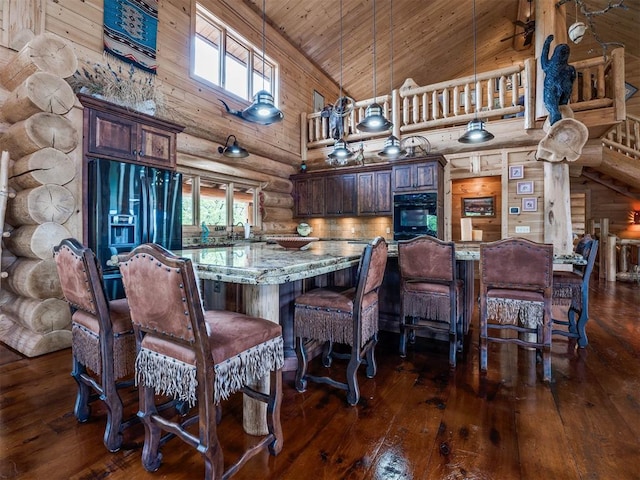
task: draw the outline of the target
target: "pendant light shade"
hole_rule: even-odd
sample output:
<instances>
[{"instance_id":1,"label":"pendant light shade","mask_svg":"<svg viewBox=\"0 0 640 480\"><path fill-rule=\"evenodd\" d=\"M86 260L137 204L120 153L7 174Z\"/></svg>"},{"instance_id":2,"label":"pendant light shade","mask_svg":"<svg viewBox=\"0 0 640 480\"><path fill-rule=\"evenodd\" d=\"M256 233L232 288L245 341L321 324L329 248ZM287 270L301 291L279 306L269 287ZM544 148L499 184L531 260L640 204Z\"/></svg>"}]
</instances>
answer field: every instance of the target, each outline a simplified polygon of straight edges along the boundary
<instances>
[{"instance_id":1,"label":"pendant light shade","mask_svg":"<svg viewBox=\"0 0 640 480\"><path fill-rule=\"evenodd\" d=\"M374 103L369 106L365 112L365 117L356 127L359 131L372 133L385 131L390 129L394 125L384 117L381 106L375 102L376 94L376 1L373 0L373 83L373 93Z\"/></svg>"},{"instance_id":2,"label":"pendant light shade","mask_svg":"<svg viewBox=\"0 0 640 480\"><path fill-rule=\"evenodd\" d=\"M365 111L365 118L357 125L357 129L364 132L379 132L388 130L394 125L386 119L382 113L382 109L380 105L376 103L372 103Z\"/></svg>"},{"instance_id":3,"label":"pendant light shade","mask_svg":"<svg viewBox=\"0 0 640 480\"><path fill-rule=\"evenodd\" d=\"M333 151L328 155L331 162L343 165L346 163L353 154L353 152L348 148L348 144L342 139L340 139L335 142Z\"/></svg>"},{"instance_id":4,"label":"pendant light shade","mask_svg":"<svg viewBox=\"0 0 640 480\"><path fill-rule=\"evenodd\" d=\"M218 152L224 156L230 158L244 158L250 156L247 150L238 145L235 135L229 135L226 140L224 148L223 146L218 147ZM229 146L229 141L233 136L233 143Z\"/></svg>"},{"instance_id":5,"label":"pendant light shade","mask_svg":"<svg viewBox=\"0 0 640 480\"><path fill-rule=\"evenodd\" d=\"M378 153L379 156L385 158L394 159L406 155L406 150L402 149L400 143L399 139L393 135L390 135L385 141L384 147L382 151Z\"/></svg>"},{"instance_id":6,"label":"pendant light shade","mask_svg":"<svg viewBox=\"0 0 640 480\"><path fill-rule=\"evenodd\" d=\"M461 143L480 143L488 141L493 139L494 135L487 131L484 126L484 122L478 119L474 119L467 124L467 131L457 140Z\"/></svg>"},{"instance_id":7,"label":"pendant light shade","mask_svg":"<svg viewBox=\"0 0 640 480\"><path fill-rule=\"evenodd\" d=\"M469 144L478 143L482 143L493 139L494 135L487 131L484 126L484 122L477 117L478 104L479 100L479 93L476 89L474 96L475 106L475 118L467 124L467 131L457 140L461 143ZM474 73L474 84L477 88L477 66L476 62L477 48L476 15L475 0L473 2L473 29L474 51L473 55Z\"/></svg>"},{"instance_id":8,"label":"pendant light shade","mask_svg":"<svg viewBox=\"0 0 640 480\"><path fill-rule=\"evenodd\" d=\"M257 92L251 105L242 111L241 115L245 120L266 125L280 121L284 118L283 113L275 106L273 96L265 90Z\"/></svg>"}]
</instances>

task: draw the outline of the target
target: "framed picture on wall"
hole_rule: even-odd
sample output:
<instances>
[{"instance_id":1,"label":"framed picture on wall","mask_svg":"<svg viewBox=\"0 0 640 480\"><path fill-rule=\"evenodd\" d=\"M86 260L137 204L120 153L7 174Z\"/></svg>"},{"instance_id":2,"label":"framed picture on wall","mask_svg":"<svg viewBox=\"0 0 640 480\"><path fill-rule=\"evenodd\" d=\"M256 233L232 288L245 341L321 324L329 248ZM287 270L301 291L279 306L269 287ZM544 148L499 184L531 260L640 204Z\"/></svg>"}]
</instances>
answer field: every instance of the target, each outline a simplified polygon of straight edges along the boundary
<instances>
[{"instance_id":1,"label":"framed picture on wall","mask_svg":"<svg viewBox=\"0 0 640 480\"><path fill-rule=\"evenodd\" d=\"M495 216L495 197L492 196L485 197L463 198L462 201L462 217L491 217Z\"/></svg>"},{"instance_id":2,"label":"framed picture on wall","mask_svg":"<svg viewBox=\"0 0 640 480\"><path fill-rule=\"evenodd\" d=\"M512 165L510 166L509 167L509 179L522 179L524 176L524 169L523 165Z\"/></svg>"},{"instance_id":3,"label":"framed picture on wall","mask_svg":"<svg viewBox=\"0 0 640 480\"><path fill-rule=\"evenodd\" d=\"M522 182L517 182L517 194L521 195L526 194L524 195L529 194L529 195L534 193L534 185L533 181L526 181Z\"/></svg>"},{"instance_id":4,"label":"framed picture on wall","mask_svg":"<svg viewBox=\"0 0 640 480\"><path fill-rule=\"evenodd\" d=\"M325 99L323 95L318 92L314 90L313 97L313 112L318 112L322 111L325 105Z\"/></svg>"},{"instance_id":5,"label":"framed picture on wall","mask_svg":"<svg viewBox=\"0 0 640 480\"><path fill-rule=\"evenodd\" d=\"M522 199L522 211L525 212L536 212L537 210L537 198L533 197L529 198L529 197Z\"/></svg>"}]
</instances>

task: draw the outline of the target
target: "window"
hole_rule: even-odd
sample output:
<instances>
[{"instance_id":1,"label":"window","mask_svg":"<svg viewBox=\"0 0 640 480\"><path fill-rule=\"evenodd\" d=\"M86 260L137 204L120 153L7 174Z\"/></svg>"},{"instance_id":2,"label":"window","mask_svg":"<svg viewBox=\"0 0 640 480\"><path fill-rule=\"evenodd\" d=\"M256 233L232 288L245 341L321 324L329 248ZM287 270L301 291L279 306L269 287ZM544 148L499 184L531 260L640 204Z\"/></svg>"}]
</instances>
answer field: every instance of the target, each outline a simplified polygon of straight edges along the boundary
<instances>
[{"instance_id":1,"label":"window","mask_svg":"<svg viewBox=\"0 0 640 480\"><path fill-rule=\"evenodd\" d=\"M257 186L195 175L184 174L182 189L182 224L186 227L192 226L199 227L203 222L212 230L219 227L242 224L247 221L252 225L257 225L257 198L258 190Z\"/></svg>"},{"instance_id":2,"label":"window","mask_svg":"<svg viewBox=\"0 0 640 480\"><path fill-rule=\"evenodd\" d=\"M262 49L252 45L224 24L199 4L196 4L195 33L192 64L192 71L197 80L216 86L240 98L250 101L259 90L267 90L277 99L275 76L277 72L277 65L267 57L263 58Z\"/></svg>"}]
</instances>

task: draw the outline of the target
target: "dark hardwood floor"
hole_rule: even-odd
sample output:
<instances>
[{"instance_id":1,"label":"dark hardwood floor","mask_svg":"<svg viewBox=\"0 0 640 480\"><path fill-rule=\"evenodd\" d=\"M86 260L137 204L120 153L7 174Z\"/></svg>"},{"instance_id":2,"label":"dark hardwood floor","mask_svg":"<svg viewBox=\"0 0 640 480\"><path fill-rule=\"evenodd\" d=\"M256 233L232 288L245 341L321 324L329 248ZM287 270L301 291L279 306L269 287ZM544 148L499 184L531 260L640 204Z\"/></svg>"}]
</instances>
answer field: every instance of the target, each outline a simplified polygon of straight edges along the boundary
<instances>
[{"instance_id":1,"label":"dark hardwood floor","mask_svg":"<svg viewBox=\"0 0 640 480\"><path fill-rule=\"evenodd\" d=\"M339 479L475 479L486 480L539 479L640 479L640 285L622 283L598 284L594 274L590 302L589 347L578 351L574 342L554 336L552 385L542 383L534 352L511 345L490 344L488 375L483 379L478 372L477 317L473 321L468 352L451 374L448 367L447 344L419 340L403 361L397 353L398 335L383 332L377 351L379 370L375 379L366 379L360 368L362 400L355 408L346 405L345 392L311 383L306 393L296 393L290 373L285 377L282 415L284 447L280 456L257 455L233 478L242 479L332 480ZM76 388L70 374L70 349L28 360L4 347L0 347L0 479L202 479L204 470L200 455L175 438L165 445L163 463L155 474L146 472L141 465L140 450L129 446L143 438L140 425L126 432L128 447L111 455L103 446L104 408L94 408L94 418L86 424L78 424L72 412ZM237 395L223 406L224 416L219 432L226 457L238 456L239 450L253 440L241 431L241 397ZM136 413L135 390L125 393L129 412Z\"/></svg>"}]
</instances>

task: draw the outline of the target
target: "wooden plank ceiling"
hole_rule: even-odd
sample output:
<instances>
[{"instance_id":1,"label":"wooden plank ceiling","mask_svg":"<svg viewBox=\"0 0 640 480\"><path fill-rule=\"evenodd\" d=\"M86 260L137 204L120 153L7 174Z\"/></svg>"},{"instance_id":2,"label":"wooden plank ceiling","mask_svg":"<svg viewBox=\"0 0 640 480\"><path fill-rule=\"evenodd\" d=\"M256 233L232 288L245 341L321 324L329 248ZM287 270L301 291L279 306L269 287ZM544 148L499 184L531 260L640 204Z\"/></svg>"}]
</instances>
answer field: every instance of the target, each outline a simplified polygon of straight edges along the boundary
<instances>
[{"instance_id":1,"label":"wooden plank ceiling","mask_svg":"<svg viewBox=\"0 0 640 480\"><path fill-rule=\"evenodd\" d=\"M375 92L380 95L400 86L406 78L412 78L420 86L455 78L473 73L473 0L393 0L393 31L390 20L390 0L375 0L376 18L375 53ZM373 0L343 0L342 36L343 52L342 69L340 63L340 2L336 0L265 0L267 21L339 85L342 71L342 90L357 100L374 97L374 69ZM477 71L489 70L512 64L533 55L535 41L527 48L522 48L523 35L504 41L500 41L524 30L516 21L527 22L529 0L476 0L477 54ZM625 44L627 54L639 59L640 43L637 28L640 17L640 0L626 0L627 11L617 8L593 18L602 42L619 42ZM583 42L572 46L572 61L602 55L602 48L588 32ZM607 7L609 0L583 0L590 12ZM565 5L568 25L576 20L574 0L568 0ZM243 0L262 15L262 0ZM391 59L391 31L393 32L393 63ZM585 21L584 17L578 11L578 20Z\"/></svg>"}]
</instances>

